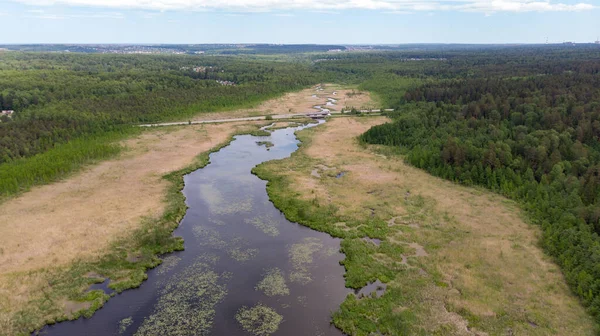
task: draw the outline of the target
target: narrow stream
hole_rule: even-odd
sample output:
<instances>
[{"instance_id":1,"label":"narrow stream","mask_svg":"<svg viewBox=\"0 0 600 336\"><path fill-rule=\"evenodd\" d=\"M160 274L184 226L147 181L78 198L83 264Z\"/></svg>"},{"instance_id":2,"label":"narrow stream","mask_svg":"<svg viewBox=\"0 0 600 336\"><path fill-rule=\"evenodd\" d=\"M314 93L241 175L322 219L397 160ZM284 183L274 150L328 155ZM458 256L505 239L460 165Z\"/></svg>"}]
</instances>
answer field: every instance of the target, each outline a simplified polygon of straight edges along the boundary
<instances>
[{"instance_id":1,"label":"narrow stream","mask_svg":"<svg viewBox=\"0 0 600 336\"><path fill-rule=\"evenodd\" d=\"M307 126L274 130L269 137L237 136L230 145L211 155L211 164L184 177L185 187L183 191L189 208L179 227L174 234L185 238L185 250L165 256L163 264L148 272L149 277L140 288L126 291L112 298L92 318L60 323L43 329L40 334L49 335L303 335L343 335L340 331L330 325L330 317L351 290L345 288L343 276L344 268L338 264L344 257L339 251L339 240L286 220L282 213L270 203L266 190L266 182L251 174L251 169L261 162L288 157L299 147L293 132ZM257 145L257 141L270 141L275 146L268 148ZM97 288L107 288L105 283Z\"/></svg>"}]
</instances>

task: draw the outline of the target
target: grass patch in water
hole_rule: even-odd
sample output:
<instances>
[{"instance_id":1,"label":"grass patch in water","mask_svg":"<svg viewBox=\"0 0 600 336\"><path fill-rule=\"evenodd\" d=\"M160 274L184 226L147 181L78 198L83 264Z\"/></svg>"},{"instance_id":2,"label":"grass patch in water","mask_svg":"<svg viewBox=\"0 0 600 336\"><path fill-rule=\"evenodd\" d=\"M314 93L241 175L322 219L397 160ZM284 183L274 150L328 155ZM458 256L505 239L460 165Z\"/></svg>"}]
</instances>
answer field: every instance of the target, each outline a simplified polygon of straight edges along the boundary
<instances>
[{"instance_id":1,"label":"grass patch in water","mask_svg":"<svg viewBox=\"0 0 600 336\"><path fill-rule=\"evenodd\" d=\"M181 258L177 256L173 255L172 255L167 256L162 258L162 263L159 267L157 274L163 274L168 272L175 268L181 260Z\"/></svg>"},{"instance_id":2,"label":"grass patch in water","mask_svg":"<svg viewBox=\"0 0 600 336\"><path fill-rule=\"evenodd\" d=\"M245 219L245 222L251 224L266 234L273 237L278 236L279 234L278 224L277 221L270 217L266 216L261 216L250 219Z\"/></svg>"},{"instance_id":3,"label":"grass patch in water","mask_svg":"<svg viewBox=\"0 0 600 336\"><path fill-rule=\"evenodd\" d=\"M211 269L211 265L205 262L197 262L174 276L159 292L160 297L154 308L154 312L144 320L134 335L158 335L162 334L175 335L206 335L211 329L215 312L215 306L224 299L227 293L226 286L221 282L229 280L230 274L218 274Z\"/></svg>"},{"instance_id":4,"label":"grass patch in water","mask_svg":"<svg viewBox=\"0 0 600 336\"><path fill-rule=\"evenodd\" d=\"M259 146L263 146L263 145L268 149L274 146L274 144L270 141L256 141L256 144Z\"/></svg>"},{"instance_id":5,"label":"grass patch in water","mask_svg":"<svg viewBox=\"0 0 600 336\"><path fill-rule=\"evenodd\" d=\"M309 268L314 259L314 254L322 250L323 245L320 239L311 237L303 238L302 242L291 245L289 249L289 256L293 269L293 270L290 274L290 280L293 282L299 283L304 285L312 281L312 277Z\"/></svg>"},{"instance_id":6,"label":"grass patch in water","mask_svg":"<svg viewBox=\"0 0 600 336\"><path fill-rule=\"evenodd\" d=\"M244 330L256 336L267 336L276 332L280 324L283 320L283 317L272 308L270 308L260 303L250 308L245 306L240 309L236 315L236 319L240 324Z\"/></svg>"},{"instance_id":7,"label":"grass patch in water","mask_svg":"<svg viewBox=\"0 0 600 336\"><path fill-rule=\"evenodd\" d=\"M207 246L220 249L224 248L228 246L227 242L221 239L220 233L214 229L197 225L192 228L194 235L200 240L199 245L203 246Z\"/></svg>"},{"instance_id":8,"label":"grass patch in water","mask_svg":"<svg viewBox=\"0 0 600 336\"><path fill-rule=\"evenodd\" d=\"M128 328L133 322L133 321L132 317L128 317L123 319L119 322L119 334L122 334L126 332Z\"/></svg>"},{"instance_id":9,"label":"grass patch in water","mask_svg":"<svg viewBox=\"0 0 600 336\"><path fill-rule=\"evenodd\" d=\"M271 134L271 133L265 130L263 130L257 129L259 130L255 130L248 133L249 134L253 136L270 136Z\"/></svg>"},{"instance_id":10,"label":"grass patch in water","mask_svg":"<svg viewBox=\"0 0 600 336\"><path fill-rule=\"evenodd\" d=\"M254 289L262 291L265 295L270 296L282 296L289 295L290 292L288 288L282 271L278 268L268 269L264 277L258 284Z\"/></svg>"}]
</instances>

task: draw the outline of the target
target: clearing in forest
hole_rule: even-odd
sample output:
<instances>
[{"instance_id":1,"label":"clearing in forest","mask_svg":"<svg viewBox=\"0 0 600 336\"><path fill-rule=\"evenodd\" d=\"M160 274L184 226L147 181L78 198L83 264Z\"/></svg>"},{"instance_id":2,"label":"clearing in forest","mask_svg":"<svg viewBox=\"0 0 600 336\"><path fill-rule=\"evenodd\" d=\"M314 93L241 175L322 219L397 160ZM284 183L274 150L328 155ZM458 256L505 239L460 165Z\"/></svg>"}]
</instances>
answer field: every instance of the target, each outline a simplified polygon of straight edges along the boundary
<instances>
[{"instance_id":1,"label":"clearing in forest","mask_svg":"<svg viewBox=\"0 0 600 336\"><path fill-rule=\"evenodd\" d=\"M299 91L287 93L280 97L266 101L253 108L236 110L224 112L218 112L204 113L200 114L192 120L197 121L230 118L237 118L268 115L293 114L313 112L319 111L313 106L320 106L325 107L333 111L338 111L345 107L349 108L364 109L379 108L372 101L370 93L334 84L323 84ZM332 98L336 100L335 105L327 106L327 98Z\"/></svg>"}]
</instances>

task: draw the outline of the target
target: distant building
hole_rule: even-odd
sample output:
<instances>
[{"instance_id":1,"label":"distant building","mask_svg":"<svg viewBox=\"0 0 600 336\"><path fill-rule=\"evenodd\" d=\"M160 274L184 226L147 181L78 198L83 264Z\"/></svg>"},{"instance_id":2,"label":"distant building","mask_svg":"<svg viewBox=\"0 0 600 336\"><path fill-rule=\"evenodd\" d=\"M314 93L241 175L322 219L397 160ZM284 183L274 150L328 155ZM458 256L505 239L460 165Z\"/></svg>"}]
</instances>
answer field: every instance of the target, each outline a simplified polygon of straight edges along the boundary
<instances>
[{"instance_id":1,"label":"distant building","mask_svg":"<svg viewBox=\"0 0 600 336\"><path fill-rule=\"evenodd\" d=\"M563 45L573 46L576 44L573 42L566 41L568 42L563 42Z\"/></svg>"},{"instance_id":2,"label":"distant building","mask_svg":"<svg viewBox=\"0 0 600 336\"><path fill-rule=\"evenodd\" d=\"M600 44L600 40L597 40L596 42L595 40L595 44Z\"/></svg>"},{"instance_id":3,"label":"distant building","mask_svg":"<svg viewBox=\"0 0 600 336\"><path fill-rule=\"evenodd\" d=\"M13 113L14 115L14 110L3 110L0 112L0 116L5 116L12 117Z\"/></svg>"},{"instance_id":4,"label":"distant building","mask_svg":"<svg viewBox=\"0 0 600 336\"><path fill-rule=\"evenodd\" d=\"M235 83L231 81L221 80L216 80L216 82L224 86L233 86L237 85Z\"/></svg>"}]
</instances>

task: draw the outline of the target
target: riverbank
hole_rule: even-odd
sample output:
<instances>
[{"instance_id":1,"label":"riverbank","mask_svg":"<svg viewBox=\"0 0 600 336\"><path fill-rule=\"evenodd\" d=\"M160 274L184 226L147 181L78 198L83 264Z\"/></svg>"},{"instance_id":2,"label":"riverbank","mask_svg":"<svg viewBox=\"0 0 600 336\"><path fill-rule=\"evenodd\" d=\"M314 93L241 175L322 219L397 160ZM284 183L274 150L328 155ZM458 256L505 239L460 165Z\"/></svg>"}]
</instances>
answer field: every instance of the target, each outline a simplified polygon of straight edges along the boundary
<instances>
[{"instance_id":1,"label":"riverbank","mask_svg":"<svg viewBox=\"0 0 600 336\"><path fill-rule=\"evenodd\" d=\"M36 329L49 322L75 318L82 315L89 316L109 298L100 291L86 292L90 285L111 279L110 286L118 291L137 286L147 277L145 269L155 266L160 262L155 255L182 248L182 240L171 237L171 233L186 210L180 192L182 186L180 176L190 169L198 169L207 163L208 153L228 143L234 134L251 133L260 135L259 128L273 121L245 121L222 124L192 125L186 127L167 127L143 129L132 137L119 143L120 152L116 158L91 165L59 182L37 187L0 204L0 312L0 335L11 335ZM274 105L282 99L298 105L300 97L310 106L326 101L339 87L325 86L321 92L313 88L289 94L292 98L281 98L265 103L263 107ZM279 119L273 128L285 127L289 121ZM255 110L238 110L237 114L250 115ZM359 102L351 96L349 102ZM369 94L360 94L362 100Z\"/></svg>"},{"instance_id":2,"label":"riverbank","mask_svg":"<svg viewBox=\"0 0 600 336\"><path fill-rule=\"evenodd\" d=\"M171 236L186 208L181 190L183 183L181 176L208 163L208 154L227 144L234 134L248 133L257 130L263 124L224 124L150 130L122 143L126 149L118 159L103 162L61 182L36 188L25 194L0 205L0 220L2 253L0 257L0 334L12 335L32 331L47 323L90 315L109 298L100 291L86 291L90 285L111 278L110 287L118 291L138 286L146 277L145 270L161 262L155 255L183 248L182 240Z\"/></svg>"},{"instance_id":3,"label":"riverbank","mask_svg":"<svg viewBox=\"0 0 600 336\"><path fill-rule=\"evenodd\" d=\"M324 125L297 133L303 145L291 158L260 165L253 171L260 177L269 181L268 192L273 202L291 220L343 239L341 246L345 255L346 285L357 289L378 281L377 292L361 299L350 295L333 316L334 324L348 334L363 335L379 332L385 334L483 335L492 334L564 335L593 335L595 330L591 319L569 290L559 269L538 247L539 229L524 221L518 208L513 202L489 192L460 186L431 176L422 171L406 165L400 157L384 148L358 145L356 138L372 126L386 122L384 117L334 118Z\"/></svg>"}]
</instances>

